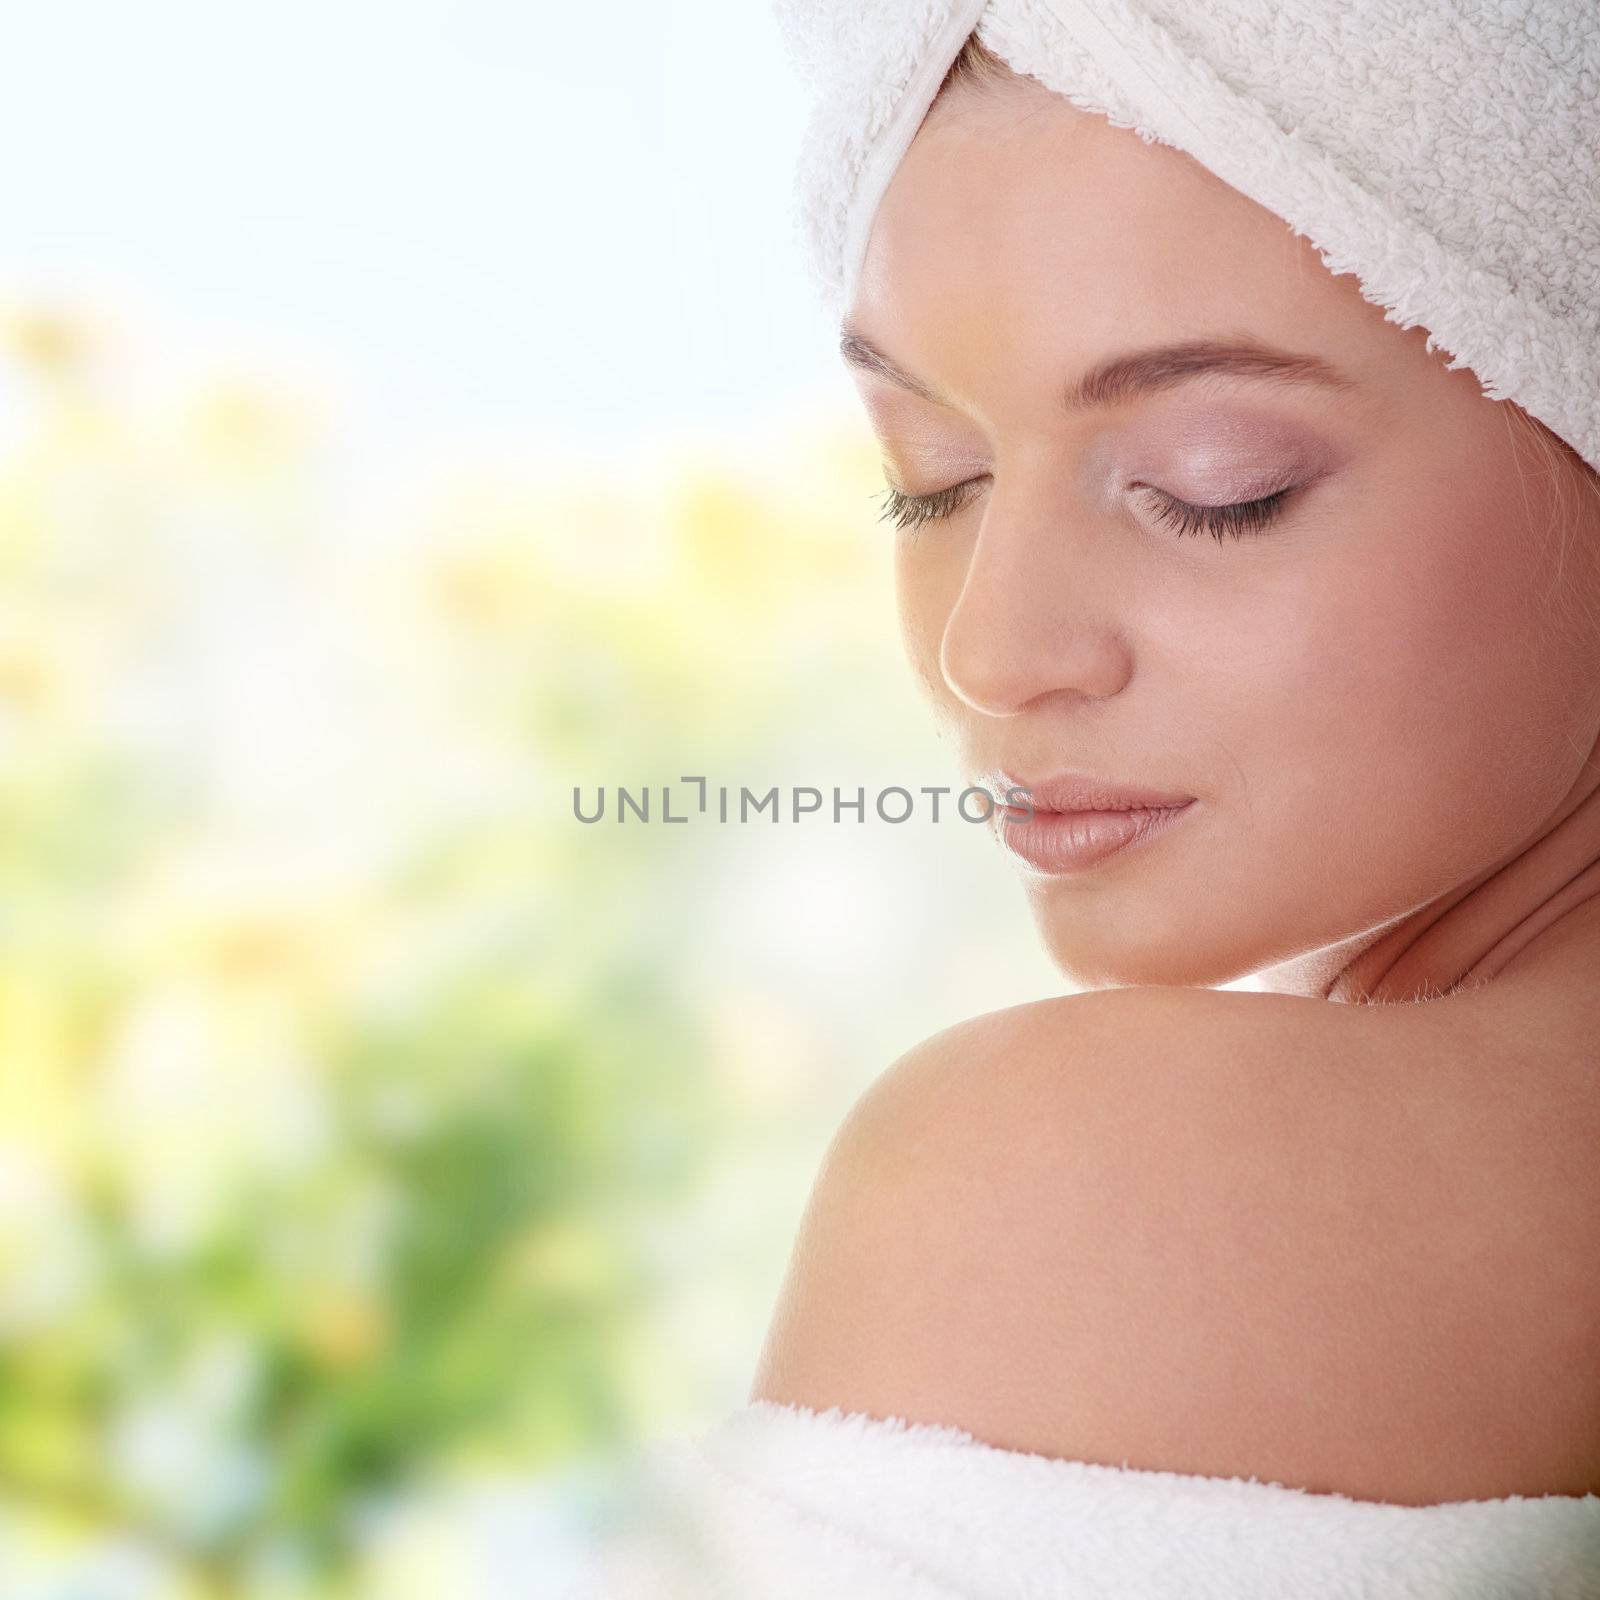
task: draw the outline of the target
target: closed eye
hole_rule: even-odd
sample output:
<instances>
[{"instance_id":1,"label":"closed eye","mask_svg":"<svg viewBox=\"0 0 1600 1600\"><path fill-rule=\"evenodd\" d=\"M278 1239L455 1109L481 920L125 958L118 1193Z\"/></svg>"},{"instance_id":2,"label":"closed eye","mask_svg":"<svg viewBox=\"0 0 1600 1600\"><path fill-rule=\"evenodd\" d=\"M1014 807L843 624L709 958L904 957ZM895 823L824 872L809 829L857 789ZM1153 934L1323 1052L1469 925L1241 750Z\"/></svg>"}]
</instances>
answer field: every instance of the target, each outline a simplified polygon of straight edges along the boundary
<instances>
[{"instance_id":1,"label":"closed eye","mask_svg":"<svg viewBox=\"0 0 1600 1600\"><path fill-rule=\"evenodd\" d=\"M1293 485L1256 499L1219 505L1195 505L1155 489L1148 489L1156 518L1170 526L1181 536L1209 532L1219 543L1228 535L1238 538L1261 532L1279 517L1284 500L1293 492Z\"/></svg>"},{"instance_id":2,"label":"closed eye","mask_svg":"<svg viewBox=\"0 0 1600 1600\"><path fill-rule=\"evenodd\" d=\"M1153 515L1181 536L1209 533L1220 543L1227 536L1239 538L1262 532L1277 519L1287 498L1295 491L1292 485L1256 499L1218 505L1196 505L1144 484L1143 490L1152 497ZM909 495L890 486L879 493L883 503L879 519L913 533L923 525L950 517L966 503L983 479L974 479L925 495Z\"/></svg>"},{"instance_id":3,"label":"closed eye","mask_svg":"<svg viewBox=\"0 0 1600 1600\"><path fill-rule=\"evenodd\" d=\"M878 520L891 522L897 528L914 532L924 524L949 517L965 503L972 492L983 480L976 478L923 496L906 494L890 486L879 493L884 504Z\"/></svg>"}]
</instances>

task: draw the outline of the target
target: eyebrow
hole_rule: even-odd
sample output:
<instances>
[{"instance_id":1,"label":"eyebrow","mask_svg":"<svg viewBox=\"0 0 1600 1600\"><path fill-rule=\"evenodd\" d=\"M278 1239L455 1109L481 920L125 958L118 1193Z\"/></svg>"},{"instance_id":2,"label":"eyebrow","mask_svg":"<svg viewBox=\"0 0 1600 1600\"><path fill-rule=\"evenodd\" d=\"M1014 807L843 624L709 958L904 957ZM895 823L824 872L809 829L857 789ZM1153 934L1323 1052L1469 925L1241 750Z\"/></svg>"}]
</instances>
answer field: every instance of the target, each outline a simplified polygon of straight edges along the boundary
<instances>
[{"instance_id":1,"label":"eyebrow","mask_svg":"<svg viewBox=\"0 0 1600 1600\"><path fill-rule=\"evenodd\" d=\"M1218 373L1349 390L1356 381L1319 356L1290 352L1244 337L1230 339L1195 339L1150 347L1112 356L1067 385L1061 397L1065 411L1077 412L1164 390L1198 375ZM955 409L953 403L893 361L859 331L846 325L841 333L840 353L849 365L878 374L923 399Z\"/></svg>"}]
</instances>

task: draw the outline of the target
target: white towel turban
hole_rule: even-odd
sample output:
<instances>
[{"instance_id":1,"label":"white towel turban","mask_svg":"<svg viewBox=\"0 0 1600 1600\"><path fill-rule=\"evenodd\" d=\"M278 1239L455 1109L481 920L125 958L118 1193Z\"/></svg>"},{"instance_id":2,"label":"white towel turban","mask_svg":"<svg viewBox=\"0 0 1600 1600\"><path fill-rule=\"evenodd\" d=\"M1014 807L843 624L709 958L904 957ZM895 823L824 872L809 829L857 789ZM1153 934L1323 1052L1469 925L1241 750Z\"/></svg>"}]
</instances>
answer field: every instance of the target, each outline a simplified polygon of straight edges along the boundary
<instances>
[{"instance_id":1,"label":"white towel turban","mask_svg":"<svg viewBox=\"0 0 1600 1600\"><path fill-rule=\"evenodd\" d=\"M1452 369L1470 367L1488 398L1515 401L1600 470L1600 0L773 0L790 52L818 95L800 155L796 198L801 242L824 302L837 317L848 311L878 202L961 46L972 31L1013 69L1143 137L1179 148L1310 240L1331 272L1355 274L1363 294L1400 327L1423 326Z\"/></svg>"}]
</instances>

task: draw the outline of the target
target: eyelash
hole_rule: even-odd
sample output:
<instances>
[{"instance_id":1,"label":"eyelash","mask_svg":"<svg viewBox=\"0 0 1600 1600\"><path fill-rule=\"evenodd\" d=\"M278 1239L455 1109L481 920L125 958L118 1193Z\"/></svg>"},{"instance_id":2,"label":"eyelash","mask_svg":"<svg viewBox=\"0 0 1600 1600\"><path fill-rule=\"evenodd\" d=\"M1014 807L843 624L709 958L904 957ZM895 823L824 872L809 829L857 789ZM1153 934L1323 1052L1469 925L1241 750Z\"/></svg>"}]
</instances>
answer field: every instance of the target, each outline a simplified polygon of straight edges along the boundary
<instances>
[{"instance_id":1,"label":"eyelash","mask_svg":"<svg viewBox=\"0 0 1600 1600\"><path fill-rule=\"evenodd\" d=\"M969 481L926 495L908 495L891 487L879 492L884 503L878 521L888 520L897 528L915 533L924 524L951 516L964 504L970 490L978 480Z\"/></svg>"},{"instance_id":2,"label":"eyelash","mask_svg":"<svg viewBox=\"0 0 1600 1600\"><path fill-rule=\"evenodd\" d=\"M1174 528L1179 536L1209 532L1220 544L1226 536L1240 538L1261 532L1276 519L1292 487L1285 488L1251 501L1215 506L1197 506L1152 489L1158 498L1154 515ZM880 492L884 503L879 519L914 534L925 524L949 517L963 505L978 479L927 495L907 495L891 487Z\"/></svg>"},{"instance_id":3,"label":"eyelash","mask_svg":"<svg viewBox=\"0 0 1600 1600\"><path fill-rule=\"evenodd\" d=\"M1220 544L1225 536L1240 538L1260 533L1279 516L1284 499L1293 491L1286 487L1271 494L1254 500L1217 506L1195 506L1158 491L1153 491L1158 497L1154 512L1158 519L1173 526L1180 536L1209 532Z\"/></svg>"}]
</instances>

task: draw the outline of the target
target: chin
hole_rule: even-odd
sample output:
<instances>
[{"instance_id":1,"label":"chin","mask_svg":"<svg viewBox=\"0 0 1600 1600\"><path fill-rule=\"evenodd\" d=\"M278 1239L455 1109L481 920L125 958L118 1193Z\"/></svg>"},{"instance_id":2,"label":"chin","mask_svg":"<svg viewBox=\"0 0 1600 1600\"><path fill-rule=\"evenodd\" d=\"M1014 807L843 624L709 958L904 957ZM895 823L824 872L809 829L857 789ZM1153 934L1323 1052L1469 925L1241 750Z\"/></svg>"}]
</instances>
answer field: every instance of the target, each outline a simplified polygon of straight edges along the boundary
<instances>
[{"instance_id":1,"label":"chin","mask_svg":"<svg viewBox=\"0 0 1600 1600\"><path fill-rule=\"evenodd\" d=\"M1257 965L1242 955L1229 959L1230 953L1205 937L1182 936L1169 929L1170 937L1130 934L1126 939L1108 937L1103 925L1097 927L1092 913L1074 916L1046 911L1038 918L1045 949L1055 969L1076 988L1087 990L1129 987L1218 987L1247 978Z\"/></svg>"}]
</instances>

